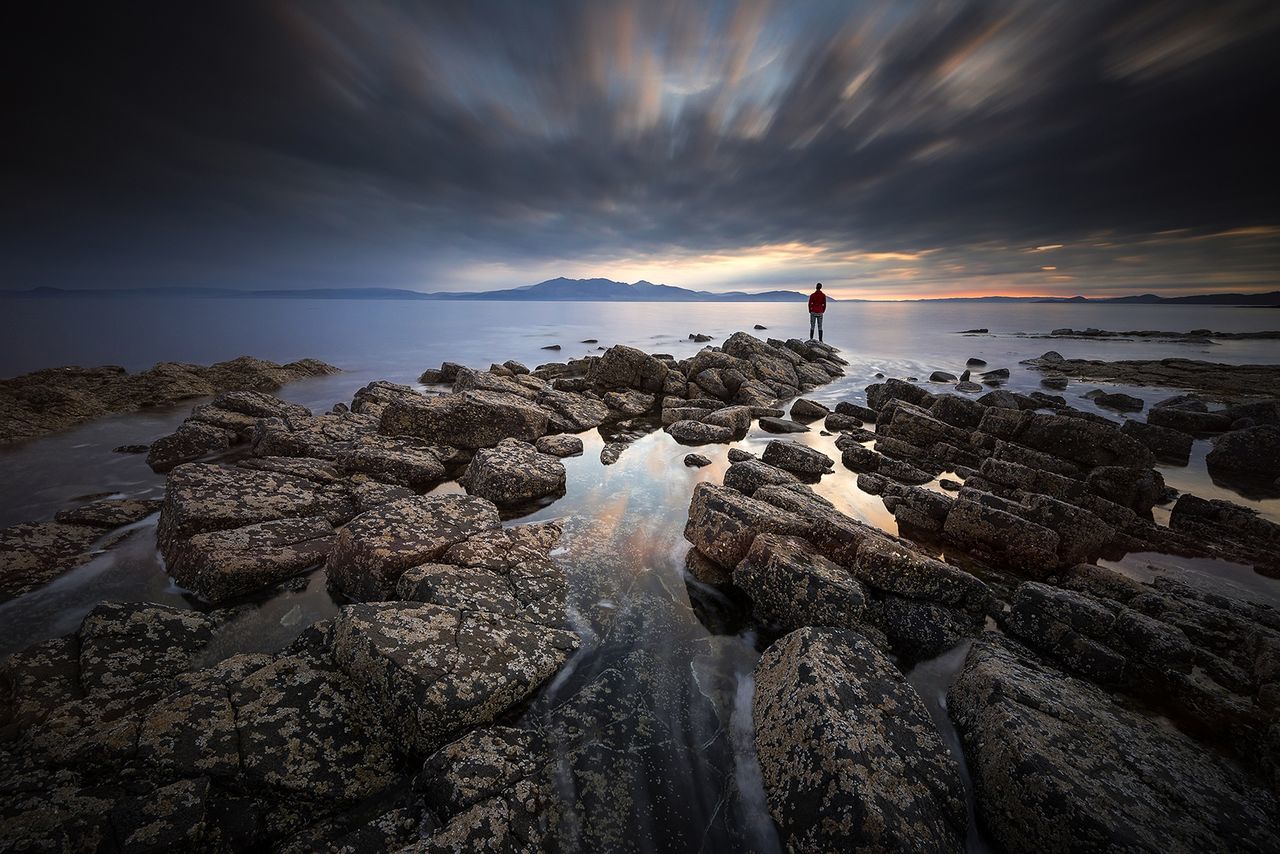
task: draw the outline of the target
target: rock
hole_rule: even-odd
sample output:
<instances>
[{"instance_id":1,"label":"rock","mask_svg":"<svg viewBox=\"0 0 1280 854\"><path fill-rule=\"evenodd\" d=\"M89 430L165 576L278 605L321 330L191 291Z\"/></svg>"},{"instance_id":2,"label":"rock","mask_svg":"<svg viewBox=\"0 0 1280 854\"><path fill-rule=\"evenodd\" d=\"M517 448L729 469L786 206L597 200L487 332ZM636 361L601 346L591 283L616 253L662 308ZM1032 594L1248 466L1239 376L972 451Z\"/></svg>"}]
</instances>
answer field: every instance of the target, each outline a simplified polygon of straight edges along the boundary
<instances>
[{"instance_id":1,"label":"rock","mask_svg":"<svg viewBox=\"0 0 1280 854\"><path fill-rule=\"evenodd\" d=\"M75 508L58 512L54 521L72 525L83 525L107 529L119 527L135 523L158 511L161 505L160 500L148 499L101 499Z\"/></svg>"},{"instance_id":2,"label":"rock","mask_svg":"<svg viewBox=\"0 0 1280 854\"><path fill-rule=\"evenodd\" d=\"M1138 467L1151 467L1155 457L1146 447L1131 437L1120 432L1118 425L1092 422L1057 414L1030 412L1020 422L1016 437L1018 443L1039 451L1086 466L1119 465Z\"/></svg>"},{"instance_id":3,"label":"rock","mask_svg":"<svg viewBox=\"0 0 1280 854\"><path fill-rule=\"evenodd\" d=\"M1094 402L1099 406L1123 412L1138 411L1144 409L1145 403L1142 399L1123 393L1104 393L1093 397Z\"/></svg>"},{"instance_id":4,"label":"rock","mask_svg":"<svg viewBox=\"0 0 1280 854\"><path fill-rule=\"evenodd\" d=\"M762 486L795 484L799 482L796 476L787 471L749 456L730 465L724 476L724 485L752 497Z\"/></svg>"},{"instance_id":5,"label":"rock","mask_svg":"<svg viewBox=\"0 0 1280 854\"><path fill-rule=\"evenodd\" d=\"M635 348L622 345L616 345L609 348L599 360L592 363L589 375L593 382L606 388L629 388L652 393L661 393L669 368L664 362Z\"/></svg>"},{"instance_id":6,"label":"rock","mask_svg":"<svg viewBox=\"0 0 1280 854\"><path fill-rule=\"evenodd\" d=\"M190 667L194 656L207 646L212 637L213 623L208 617L195 612L149 603L106 602L96 606L84 619L79 630L79 681L86 695L105 694L122 690L135 690L149 682L169 680Z\"/></svg>"},{"instance_id":7,"label":"rock","mask_svg":"<svg viewBox=\"0 0 1280 854\"><path fill-rule=\"evenodd\" d=\"M1173 728L1122 707L1097 688L1044 666L1010 646L983 640L973 646L949 694L947 707L962 739L976 785L978 814L998 846L1006 850L1204 850L1269 851L1280 845L1274 800L1232 765Z\"/></svg>"},{"instance_id":8,"label":"rock","mask_svg":"<svg viewBox=\"0 0 1280 854\"><path fill-rule=\"evenodd\" d=\"M1004 509L998 503L986 504L967 496L962 495L950 507L942 528L948 539L960 546L978 552L988 560L1034 575L1045 575L1059 564L1058 557L1059 537L1055 532Z\"/></svg>"},{"instance_id":9,"label":"rock","mask_svg":"<svg viewBox=\"0 0 1280 854\"><path fill-rule=\"evenodd\" d=\"M760 623L787 631L807 626L828 626L854 628L860 622L866 598L861 586L846 570L814 552L811 545L800 538L768 534L757 536L746 556L733 570L733 582L752 599L754 618Z\"/></svg>"},{"instance_id":10,"label":"rock","mask_svg":"<svg viewBox=\"0 0 1280 854\"><path fill-rule=\"evenodd\" d=\"M130 454L146 454L149 450L151 445L141 444L128 444L118 446L112 449L113 453Z\"/></svg>"},{"instance_id":11,"label":"rock","mask_svg":"<svg viewBox=\"0 0 1280 854\"><path fill-rule=\"evenodd\" d=\"M859 633L831 628L804 628L772 644L756 666L753 711L756 747L770 810L787 850L820 852L842 850L915 851L962 851L966 825L965 795L959 774L920 698L884 654Z\"/></svg>"},{"instance_id":12,"label":"rock","mask_svg":"<svg viewBox=\"0 0 1280 854\"><path fill-rule=\"evenodd\" d=\"M755 324L753 328L756 330L767 330L768 327L759 324Z\"/></svg>"},{"instance_id":13,"label":"rock","mask_svg":"<svg viewBox=\"0 0 1280 854\"><path fill-rule=\"evenodd\" d=\"M792 441L772 440L767 445L761 457L762 462L793 473L808 476L818 476L830 472L834 464L831 458L819 451Z\"/></svg>"},{"instance_id":14,"label":"rock","mask_svg":"<svg viewBox=\"0 0 1280 854\"><path fill-rule=\"evenodd\" d=\"M684 535L704 556L725 568L735 567L746 554L756 535L766 533L805 535L813 523L794 514L746 496L732 488L701 482L694 489Z\"/></svg>"},{"instance_id":15,"label":"rock","mask_svg":"<svg viewBox=\"0 0 1280 854\"><path fill-rule=\"evenodd\" d=\"M535 447L542 453L558 457L569 457L581 455L584 449L583 441L576 436L558 435L550 435L539 438L535 443Z\"/></svg>"},{"instance_id":16,"label":"rock","mask_svg":"<svg viewBox=\"0 0 1280 854\"><path fill-rule=\"evenodd\" d=\"M877 411L869 407L846 401L841 401L835 408L836 413L853 417L864 423L870 423L874 424L878 415Z\"/></svg>"},{"instance_id":17,"label":"rock","mask_svg":"<svg viewBox=\"0 0 1280 854\"><path fill-rule=\"evenodd\" d=\"M837 413L833 413L825 417L823 426L828 432L836 433L851 430L855 430L861 428L863 422L852 416Z\"/></svg>"},{"instance_id":18,"label":"rock","mask_svg":"<svg viewBox=\"0 0 1280 854\"><path fill-rule=\"evenodd\" d=\"M761 417L758 422L760 428L768 432L784 434L787 433L797 433L808 432L810 428L804 425L792 420L775 417Z\"/></svg>"},{"instance_id":19,"label":"rock","mask_svg":"<svg viewBox=\"0 0 1280 854\"><path fill-rule=\"evenodd\" d=\"M183 463L194 461L210 455L229 450L232 438L225 429L198 422L185 422L173 433L156 440L150 445L146 459L147 465L159 473L164 473Z\"/></svg>"},{"instance_id":20,"label":"rock","mask_svg":"<svg viewBox=\"0 0 1280 854\"><path fill-rule=\"evenodd\" d=\"M440 447L415 437L370 435L358 438L350 449L339 454L336 460L337 469L346 473L361 473L387 483L423 490L429 489L446 479L447 473L444 461L453 457L453 449Z\"/></svg>"},{"instance_id":21,"label":"rock","mask_svg":"<svg viewBox=\"0 0 1280 854\"><path fill-rule=\"evenodd\" d=\"M355 511L345 492L327 488L312 481L290 475L197 463L190 463L177 467L169 475L157 530L157 539L167 561L172 559L178 543L199 533L236 528L255 523L287 518L322 517L337 525L344 521Z\"/></svg>"},{"instance_id":22,"label":"rock","mask_svg":"<svg viewBox=\"0 0 1280 854\"><path fill-rule=\"evenodd\" d=\"M1122 425L1121 432L1134 438L1150 449L1158 460L1184 465L1188 464L1194 439L1190 434L1174 429L1128 419Z\"/></svg>"},{"instance_id":23,"label":"rock","mask_svg":"<svg viewBox=\"0 0 1280 854\"><path fill-rule=\"evenodd\" d=\"M1165 488L1164 479L1159 473L1149 468L1137 468L1125 466L1100 466L1091 470L1086 478L1086 482L1094 493L1123 507L1129 508L1143 518L1150 518L1151 508L1162 499Z\"/></svg>"},{"instance_id":24,"label":"rock","mask_svg":"<svg viewBox=\"0 0 1280 854\"><path fill-rule=\"evenodd\" d=\"M343 478L336 466L327 461L302 457L268 457L245 457L236 461L237 467L261 471L290 475L319 484L334 484Z\"/></svg>"},{"instance_id":25,"label":"rock","mask_svg":"<svg viewBox=\"0 0 1280 854\"><path fill-rule=\"evenodd\" d=\"M976 328L974 329L964 330L959 334L988 334L989 331L988 328Z\"/></svg>"},{"instance_id":26,"label":"rock","mask_svg":"<svg viewBox=\"0 0 1280 854\"><path fill-rule=\"evenodd\" d=\"M980 384L968 381L963 381L958 383L954 386L955 390L964 393L976 393L984 391L984 387Z\"/></svg>"},{"instance_id":27,"label":"rock","mask_svg":"<svg viewBox=\"0 0 1280 854\"><path fill-rule=\"evenodd\" d=\"M878 413L891 400L903 400L921 407L928 408L934 402L934 395L919 386L897 379L891 378L882 383L870 385L866 390L869 407ZM848 414L858 415L855 411ZM841 411L838 405L836 411ZM862 419L868 421L873 419Z\"/></svg>"},{"instance_id":28,"label":"rock","mask_svg":"<svg viewBox=\"0 0 1280 854\"><path fill-rule=\"evenodd\" d=\"M315 360L308 359L281 365L244 356L206 367L166 362L132 375L116 365L97 368L66 367L44 370L0 381L0 442L37 436L112 413L129 412L148 407L168 406L185 399L209 396L232 390L272 391L289 382L305 377L337 373L338 369Z\"/></svg>"},{"instance_id":29,"label":"rock","mask_svg":"<svg viewBox=\"0 0 1280 854\"><path fill-rule=\"evenodd\" d=\"M410 567L437 561L449 547L480 533L498 528L501 522L495 505L482 498L452 494L431 496L420 496L388 502L358 515L342 528L331 552L326 568L330 583L346 596L368 600L384 598L394 589L397 579Z\"/></svg>"},{"instance_id":30,"label":"rock","mask_svg":"<svg viewBox=\"0 0 1280 854\"><path fill-rule=\"evenodd\" d=\"M496 446L505 437L531 442L547 433L549 419L546 410L516 395L490 391L466 391L417 400L399 399L388 404L381 417L378 430L385 435L419 437L432 443L471 449Z\"/></svg>"},{"instance_id":31,"label":"rock","mask_svg":"<svg viewBox=\"0 0 1280 854\"><path fill-rule=\"evenodd\" d=\"M1147 416L1147 423L1153 425L1172 429L1198 436L1230 430L1233 419L1224 412L1209 412L1203 403L1197 399L1186 400L1189 396L1180 396L1153 405Z\"/></svg>"},{"instance_id":32,"label":"rock","mask_svg":"<svg viewBox=\"0 0 1280 854\"><path fill-rule=\"evenodd\" d=\"M956 375L943 371L935 371L930 374L929 381L943 383L955 383L957 379Z\"/></svg>"},{"instance_id":33,"label":"rock","mask_svg":"<svg viewBox=\"0 0 1280 854\"><path fill-rule=\"evenodd\" d=\"M1265 424L1225 433L1215 440L1213 448L1206 457L1206 463L1211 477L1227 480L1271 481L1280 476L1280 427Z\"/></svg>"},{"instance_id":34,"label":"rock","mask_svg":"<svg viewBox=\"0 0 1280 854\"><path fill-rule=\"evenodd\" d=\"M938 603L886 594L877 599L867 613L868 621L883 633L888 647L898 659L900 667L910 667L914 663L936 658L966 639L978 635L983 627L983 617Z\"/></svg>"},{"instance_id":35,"label":"rock","mask_svg":"<svg viewBox=\"0 0 1280 854\"><path fill-rule=\"evenodd\" d=\"M578 644L576 636L568 632L481 611L468 611L434 605L385 602L347 606L340 611L334 625L333 654L340 667L368 695L399 743L425 753L441 746L461 730L489 722L532 693L559 668Z\"/></svg>"},{"instance_id":36,"label":"rock","mask_svg":"<svg viewBox=\"0 0 1280 854\"><path fill-rule=\"evenodd\" d=\"M624 451L631 446L629 441L615 441L606 443L602 449L599 458L602 465L611 465L616 463Z\"/></svg>"},{"instance_id":37,"label":"rock","mask_svg":"<svg viewBox=\"0 0 1280 854\"><path fill-rule=\"evenodd\" d=\"M621 391L613 391L605 394L603 400L604 404L611 409L621 413L625 416L632 417L644 415L652 411L657 401L656 395L632 389Z\"/></svg>"},{"instance_id":38,"label":"rock","mask_svg":"<svg viewBox=\"0 0 1280 854\"><path fill-rule=\"evenodd\" d=\"M548 496L564 494L567 472L557 457L539 452L533 445L514 439L504 439L496 447L477 450L460 482L469 493L489 500L499 506L511 506L525 503Z\"/></svg>"},{"instance_id":39,"label":"rock","mask_svg":"<svg viewBox=\"0 0 1280 854\"><path fill-rule=\"evenodd\" d=\"M1006 367L984 372L980 374L984 382L995 380L1007 380L1010 376L1010 371Z\"/></svg>"},{"instance_id":40,"label":"rock","mask_svg":"<svg viewBox=\"0 0 1280 854\"><path fill-rule=\"evenodd\" d=\"M1047 375L1042 378L1040 382L1044 387L1056 390L1063 390L1067 388L1069 384L1069 378L1064 375Z\"/></svg>"},{"instance_id":41,"label":"rock","mask_svg":"<svg viewBox=\"0 0 1280 854\"><path fill-rule=\"evenodd\" d=\"M732 430L734 437L740 438L746 435L749 430L753 416L750 408L745 406L732 406L717 409L703 416L700 420L704 423L709 425L726 427Z\"/></svg>"},{"instance_id":42,"label":"rock","mask_svg":"<svg viewBox=\"0 0 1280 854\"><path fill-rule=\"evenodd\" d=\"M700 343L707 342L713 340L711 336L700 333L689 333L688 340Z\"/></svg>"},{"instance_id":43,"label":"rock","mask_svg":"<svg viewBox=\"0 0 1280 854\"><path fill-rule=\"evenodd\" d=\"M711 464L711 460L702 455L690 453L685 456L683 462L688 467L694 467L698 468L707 466Z\"/></svg>"},{"instance_id":44,"label":"rock","mask_svg":"<svg viewBox=\"0 0 1280 854\"><path fill-rule=\"evenodd\" d=\"M336 533L329 521L321 516L275 520L247 525L242 527L199 534L177 544L171 551L167 569L176 582L210 602L217 604L279 582L324 562L335 541Z\"/></svg>"},{"instance_id":45,"label":"rock","mask_svg":"<svg viewBox=\"0 0 1280 854\"><path fill-rule=\"evenodd\" d=\"M827 407L810 400L800 398L793 402L790 411L790 417L796 421L807 422L825 418L830 412Z\"/></svg>"},{"instance_id":46,"label":"rock","mask_svg":"<svg viewBox=\"0 0 1280 854\"><path fill-rule=\"evenodd\" d=\"M602 402L571 392L548 389L539 393L534 402L549 414L549 422L548 429L562 432L577 433L597 427L609 418L609 408Z\"/></svg>"},{"instance_id":47,"label":"rock","mask_svg":"<svg viewBox=\"0 0 1280 854\"><path fill-rule=\"evenodd\" d=\"M56 522L20 523L0 530L0 602L34 589L67 571L88 561L94 556L90 549L103 535L103 530L94 526Z\"/></svg>"},{"instance_id":48,"label":"rock","mask_svg":"<svg viewBox=\"0 0 1280 854\"><path fill-rule=\"evenodd\" d=\"M720 426L689 420L684 420L668 425L665 429L678 443L689 445L700 445L729 442L733 440L735 434L732 428L725 426Z\"/></svg>"},{"instance_id":49,"label":"rock","mask_svg":"<svg viewBox=\"0 0 1280 854\"><path fill-rule=\"evenodd\" d=\"M542 346L541 349L545 350L554 351L559 351L562 349L561 345L557 344Z\"/></svg>"},{"instance_id":50,"label":"rock","mask_svg":"<svg viewBox=\"0 0 1280 854\"><path fill-rule=\"evenodd\" d=\"M749 460L756 458L749 452L739 448L730 448L728 452L728 458L731 463L738 462Z\"/></svg>"},{"instance_id":51,"label":"rock","mask_svg":"<svg viewBox=\"0 0 1280 854\"><path fill-rule=\"evenodd\" d=\"M858 548L856 561L849 568L856 579L875 589L907 598L924 600L961 608L976 614L984 614L994 597L984 582L962 570L914 551L886 537L873 537L865 540Z\"/></svg>"},{"instance_id":52,"label":"rock","mask_svg":"<svg viewBox=\"0 0 1280 854\"><path fill-rule=\"evenodd\" d=\"M988 363L984 360L977 357L969 357L966 362L966 366L970 368L985 367Z\"/></svg>"},{"instance_id":53,"label":"rock","mask_svg":"<svg viewBox=\"0 0 1280 854\"><path fill-rule=\"evenodd\" d=\"M355 441L364 436L377 434L378 419L370 414L348 413L333 413L302 419L261 419L257 422L252 439L252 452L258 456L305 457L332 460L352 447Z\"/></svg>"}]
</instances>

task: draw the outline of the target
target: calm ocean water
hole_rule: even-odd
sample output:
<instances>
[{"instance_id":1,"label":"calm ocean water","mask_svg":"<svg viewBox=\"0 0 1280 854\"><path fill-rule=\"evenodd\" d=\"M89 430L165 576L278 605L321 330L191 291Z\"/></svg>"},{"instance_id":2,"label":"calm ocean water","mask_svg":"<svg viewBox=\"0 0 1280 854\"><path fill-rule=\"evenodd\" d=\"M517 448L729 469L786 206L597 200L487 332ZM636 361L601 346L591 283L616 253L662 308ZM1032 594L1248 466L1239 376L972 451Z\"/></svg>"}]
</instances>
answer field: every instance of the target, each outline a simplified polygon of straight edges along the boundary
<instances>
[{"instance_id":1,"label":"calm ocean water","mask_svg":"<svg viewBox=\"0 0 1280 854\"><path fill-rule=\"evenodd\" d=\"M135 371L161 360L207 363L245 354L281 361L313 356L344 368L344 374L295 383L279 394L322 411L375 378L413 384L422 370L447 359L481 367L512 358L531 365L594 353L597 347L621 342L682 357L704 346L687 340L690 332L706 333L716 340L762 323L761 337L806 337L804 304L505 303L147 299L7 300L0 329L0 374L10 375L48 366L118 364ZM723 594L686 576L682 532L692 489L699 480L720 481L727 464L727 445L698 449L714 462L701 470L680 464L687 450L659 431L634 443L614 466L599 463L603 440L592 430L583 456L567 460L567 496L521 521L557 518L567 530L564 564L583 648L539 701L549 705L638 648L650 651L677 707L658 710L689 749L654 770L654 790L687 792L689 827L708 828L704 850L776 850L750 741L750 674L757 655L755 635L738 630ZM1017 365L1052 348L1067 356L1105 359L1182 357L1231 363L1280 362L1280 341L1231 341L1213 345L1144 341L1037 340L1012 334L1073 328L1246 331L1280 328L1280 311L1218 307L836 303L827 312L826 336L850 362L847 376L811 394L818 401L865 400L864 389L878 374L925 379L937 368L959 373L971 355L1013 372L1007 388L1035 390L1039 377ZM171 409L108 418L50 437L0 448L0 525L47 518L96 494L158 498L164 483L136 456L113 454L115 445L150 441L172 430L198 400ZM121 545L42 589L0 606L0 654L73 629L94 604L107 599L160 601L183 607L205 607L169 581L157 555L152 518ZM281 648L306 626L336 612L318 570L303 589L277 592L244 604L220 634L210 657ZM1130 554L1119 566L1137 575L1172 573L1251 598L1280 603L1280 584L1235 564ZM839 466L815 488L848 514L897 533L879 498L858 491L853 474ZM1181 490L1239 501L1280 521L1280 501L1252 502L1212 484L1203 466L1209 443L1198 441L1189 467L1161 467L1167 482ZM941 699L963 656L950 653L916 668L910 676L952 741ZM1081 397L1093 384L1074 384L1064 393L1073 404L1119 420ZM799 439L839 459L831 438L814 431ZM736 446L759 453L772 436L755 430ZM1117 386L1152 403L1173 392ZM684 713L694 704L714 710L709 721ZM990 337L956 334L977 326L991 329Z\"/></svg>"}]
</instances>

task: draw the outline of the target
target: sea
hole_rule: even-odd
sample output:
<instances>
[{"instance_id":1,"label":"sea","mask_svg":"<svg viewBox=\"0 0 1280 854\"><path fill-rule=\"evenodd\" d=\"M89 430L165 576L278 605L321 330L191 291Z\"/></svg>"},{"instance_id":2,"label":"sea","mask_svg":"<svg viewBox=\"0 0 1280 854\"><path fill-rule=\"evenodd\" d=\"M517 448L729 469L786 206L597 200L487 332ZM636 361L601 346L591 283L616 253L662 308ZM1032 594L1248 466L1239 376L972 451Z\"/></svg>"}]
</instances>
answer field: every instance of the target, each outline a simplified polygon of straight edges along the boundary
<instances>
[{"instance_id":1,"label":"sea","mask_svg":"<svg viewBox=\"0 0 1280 854\"><path fill-rule=\"evenodd\" d=\"M651 838L696 837L701 851L778 849L750 736L751 673L763 642L742 617L742 603L692 577L684 568L688 545L682 534L693 487L700 481L720 482L727 467L727 444L698 448L712 465L688 469L681 460L691 451L660 431L635 441L614 465L601 464L602 436L590 430L582 457L567 459L566 496L510 524L557 519L566 532L556 556L569 577L571 616L583 646L529 708L532 716L642 650L665 690L653 695L673 748L649 766L649 795L678 799L681 814L647 830ZM0 301L0 376L11 376L49 366L115 364L135 372L162 360L208 364L245 354L281 362L310 357L335 364L343 373L291 383L278 396L323 412L377 378L416 386L421 371L447 360L480 367L512 358L529 366L595 354L615 342L685 358L705 345L690 340L690 333L710 335L714 345L740 329L762 337L808 337L805 303L667 303L489 302L188 298L10 298ZM1280 363L1280 341L1241 339L1207 343L1133 338L1086 340L1037 337L1062 326L1076 329L1247 332L1280 328L1280 310L1260 308L1022 303L832 303L825 318L825 337L850 362L845 376L807 396L830 406L842 400L865 402L865 388L880 375L926 381L935 369L959 374L972 356L1012 373L1004 387L1025 392L1039 388L1039 376L1018 363L1052 349L1069 358L1120 359L1190 358L1231 364ZM48 437L0 447L0 525L43 519L95 497L160 497L165 483L138 455L112 453L117 446L151 441L172 431L200 400L173 407L109 417ZM209 607L170 581L156 552L154 517L135 524L125 541L32 593L0 605L0 655L76 629L86 613L102 600L150 601L203 610ZM292 586L238 603L206 654L207 664L238 652L280 650L310 624L333 617L337 608L319 569ZM1230 595L1280 606L1280 583L1235 563L1133 553L1108 565L1144 580L1163 573ZM1212 481L1204 466L1210 443L1197 441L1189 465L1159 467L1168 484L1181 491L1238 502L1280 523L1280 500L1252 500ZM945 713L945 691L963 662L963 647L913 667L908 675L958 755L958 742ZM854 474L838 466L814 488L851 516L896 534L896 524L878 497L857 490ZM1128 417L1097 407L1082 395L1097 387L1134 394L1151 404L1176 391L1082 382L1062 392L1071 404L1117 420ZM794 438L840 459L833 440L816 429ZM755 429L735 446L759 453L773 436ZM970 827L969 850L986 849L976 826Z\"/></svg>"}]
</instances>

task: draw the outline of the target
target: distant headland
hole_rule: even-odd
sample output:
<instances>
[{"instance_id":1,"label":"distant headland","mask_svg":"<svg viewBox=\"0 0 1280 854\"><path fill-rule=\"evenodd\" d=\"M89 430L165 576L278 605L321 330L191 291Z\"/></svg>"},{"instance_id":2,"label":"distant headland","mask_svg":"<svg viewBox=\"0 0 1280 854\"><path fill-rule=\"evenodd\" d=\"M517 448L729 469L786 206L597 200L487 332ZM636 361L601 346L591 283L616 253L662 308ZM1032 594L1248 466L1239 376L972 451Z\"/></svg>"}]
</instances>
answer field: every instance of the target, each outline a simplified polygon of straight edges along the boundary
<instances>
[{"instance_id":1,"label":"distant headland","mask_svg":"<svg viewBox=\"0 0 1280 854\"><path fill-rule=\"evenodd\" d=\"M251 290L227 288L178 287L86 289L43 287L24 290L0 290L0 297L57 298L80 297L114 298L127 297L169 297L267 299L405 300L504 301L693 302L798 302L807 298L807 292L789 290L712 292L644 281L625 283L602 278L576 279L560 277L522 287L476 292L448 291L426 292L407 289L371 287ZM1280 290L1262 293L1224 293L1175 296L1148 294L1104 298L1036 296L1000 296L922 298L892 302L999 303L1051 303L1280 306ZM881 300L843 299L842 302L875 302Z\"/></svg>"}]
</instances>

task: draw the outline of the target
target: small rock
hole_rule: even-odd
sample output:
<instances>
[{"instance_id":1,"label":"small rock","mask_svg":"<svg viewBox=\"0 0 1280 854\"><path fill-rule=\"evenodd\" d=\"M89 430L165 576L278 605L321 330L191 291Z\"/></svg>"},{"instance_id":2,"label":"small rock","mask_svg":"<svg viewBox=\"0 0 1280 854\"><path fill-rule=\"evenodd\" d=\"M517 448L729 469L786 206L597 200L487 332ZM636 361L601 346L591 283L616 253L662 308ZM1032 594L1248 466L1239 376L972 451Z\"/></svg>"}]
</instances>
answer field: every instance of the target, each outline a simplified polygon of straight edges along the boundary
<instances>
[{"instance_id":1,"label":"small rock","mask_svg":"<svg viewBox=\"0 0 1280 854\"><path fill-rule=\"evenodd\" d=\"M1094 402L1099 406L1121 412L1140 411L1145 407L1145 403L1142 399L1123 393L1103 393L1093 398Z\"/></svg>"},{"instance_id":2,"label":"small rock","mask_svg":"<svg viewBox=\"0 0 1280 854\"><path fill-rule=\"evenodd\" d=\"M730 448L728 452L728 458L731 463L741 462L749 460L755 459L754 455L744 449L736 448Z\"/></svg>"},{"instance_id":3,"label":"small rock","mask_svg":"<svg viewBox=\"0 0 1280 854\"><path fill-rule=\"evenodd\" d=\"M561 434L540 437L535 443L535 447L542 453L561 458L582 455L584 448L583 442L579 437Z\"/></svg>"},{"instance_id":4,"label":"small rock","mask_svg":"<svg viewBox=\"0 0 1280 854\"><path fill-rule=\"evenodd\" d=\"M954 388L958 391L966 393L978 393L984 391L984 387L977 383L967 381L956 384Z\"/></svg>"},{"instance_id":5,"label":"small rock","mask_svg":"<svg viewBox=\"0 0 1280 854\"><path fill-rule=\"evenodd\" d=\"M767 330L768 327L759 324L755 324L754 327L755 330Z\"/></svg>"},{"instance_id":6,"label":"small rock","mask_svg":"<svg viewBox=\"0 0 1280 854\"><path fill-rule=\"evenodd\" d=\"M971 357L966 361L966 365L971 368L984 367L988 364L986 361L977 357Z\"/></svg>"},{"instance_id":7,"label":"small rock","mask_svg":"<svg viewBox=\"0 0 1280 854\"><path fill-rule=\"evenodd\" d=\"M477 451L459 482L470 494L479 496L503 507L522 504L549 496L563 494L566 482L566 470L558 458L538 451L533 445L514 439L504 439L494 448L488 448Z\"/></svg>"},{"instance_id":8,"label":"small rock","mask_svg":"<svg viewBox=\"0 0 1280 854\"><path fill-rule=\"evenodd\" d=\"M758 423L760 428L768 432L777 433L800 433L809 431L809 427L792 420L773 417L764 417L759 419Z\"/></svg>"},{"instance_id":9,"label":"small rock","mask_svg":"<svg viewBox=\"0 0 1280 854\"><path fill-rule=\"evenodd\" d=\"M561 345L557 344L550 345L544 346L540 349L554 351L558 351L562 350Z\"/></svg>"},{"instance_id":10,"label":"small rock","mask_svg":"<svg viewBox=\"0 0 1280 854\"><path fill-rule=\"evenodd\" d=\"M684 464L689 467L703 467L711 464L711 460L701 454L690 453L684 457Z\"/></svg>"},{"instance_id":11,"label":"small rock","mask_svg":"<svg viewBox=\"0 0 1280 854\"><path fill-rule=\"evenodd\" d=\"M150 445L144 444L127 444L113 448L113 453L130 454L146 454L150 449Z\"/></svg>"},{"instance_id":12,"label":"small rock","mask_svg":"<svg viewBox=\"0 0 1280 854\"><path fill-rule=\"evenodd\" d=\"M821 404L804 398L800 398L793 402L790 411L790 417L797 421L808 422L824 418L829 414L830 410Z\"/></svg>"},{"instance_id":13,"label":"small rock","mask_svg":"<svg viewBox=\"0 0 1280 854\"><path fill-rule=\"evenodd\" d=\"M956 375L944 371L935 371L930 374L929 381L943 383L953 383L957 381Z\"/></svg>"},{"instance_id":14,"label":"small rock","mask_svg":"<svg viewBox=\"0 0 1280 854\"><path fill-rule=\"evenodd\" d=\"M824 453L796 442L790 441L773 440L768 443L761 457L762 462L797 474L814 476L828 473L834 465L833 460Z\"/></svg>"},{"instance_id":15,"label":"small rock","mask_svg":"<svg viewBox=\"0 0 1280 854\"><path fill-rule=\"evenodd\" d=\"M700 333L689 333L688 340L701 343L711 341L713 336L711 336Z\"/></svg>"}]
</instances>

